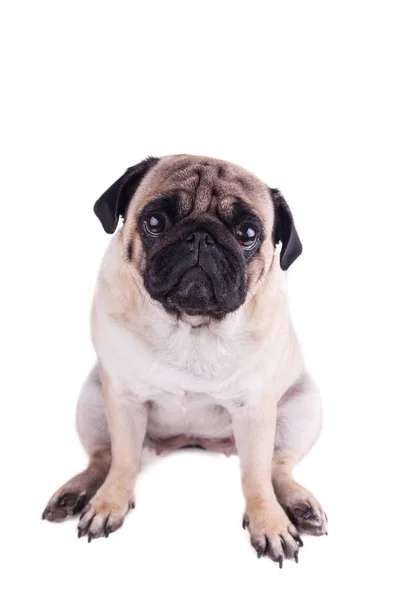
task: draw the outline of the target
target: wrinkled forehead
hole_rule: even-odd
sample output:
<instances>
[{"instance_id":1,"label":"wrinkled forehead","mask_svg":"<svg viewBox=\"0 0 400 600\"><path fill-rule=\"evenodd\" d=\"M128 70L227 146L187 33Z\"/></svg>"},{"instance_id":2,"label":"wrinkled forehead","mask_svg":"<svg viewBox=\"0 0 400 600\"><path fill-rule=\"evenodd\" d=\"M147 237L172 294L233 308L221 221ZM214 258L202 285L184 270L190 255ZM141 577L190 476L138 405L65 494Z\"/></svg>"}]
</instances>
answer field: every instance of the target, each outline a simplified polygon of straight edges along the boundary
<instances>
[{"instance_id":1,"label":"wrinkled forehead","mask_svg":"<svg viewBox=\"0 0 400 600\"><path fill-rule=\"evenodd\" d=\"M266 222L273 218L273 209L268 186L261 181L254 175L237 165L221 160L205 157L181 155L163 157L151 170L140 185L136 193L134 205L134 210L137 215L148 202L158 197L173 195L178 198L183 212L190 213L195 216L208 211L229 215L234 205L238 202L248 206Z\"/></svg>"}]
</instances>

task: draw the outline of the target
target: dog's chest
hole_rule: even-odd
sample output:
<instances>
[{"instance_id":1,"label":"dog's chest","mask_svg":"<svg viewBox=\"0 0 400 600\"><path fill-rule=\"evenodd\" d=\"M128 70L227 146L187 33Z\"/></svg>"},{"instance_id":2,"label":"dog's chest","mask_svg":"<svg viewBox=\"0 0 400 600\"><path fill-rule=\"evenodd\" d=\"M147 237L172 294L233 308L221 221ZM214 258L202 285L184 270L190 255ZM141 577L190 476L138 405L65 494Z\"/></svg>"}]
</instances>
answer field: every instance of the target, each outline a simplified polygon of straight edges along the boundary
<instances>
[{"instance_id":1,"label":"dog's chest","mask_svg":"<svg viewBox=\"0 0 400 600\"><path fill-rule=\"evenodd\" d=\"M207 327L195 328L179 324L175 326L160 326L148 332L143 338L127 331L116 331L113 344L102 345L103 351L107 353L106 361L114 374L113 379L119 381L121 388L145 400L152 400L155 404L184 412L190 409L209 404L220 404L225 406L228 401L233 402L247 395L249 390L262 384L259 380L259 355L255 342L245 334L238 334L225 329L214 331Z\"/></svg>"},{"instance_id":2,"label":"dog's chest","mask_svg":"<svg viewBox=\"0 0 400 600\"><path fill-rule=\"evenodd\" d=\"M224 439L232 435L231 414L260 397L260 391L265 384L265 369L261 367L265 361L265 352L237 320L240 316L235 316L216 327L191 327L186 324L169 322L165 317L151 319L142 313L140 328L135 332L106 318L95 339L101 361L106 367L116 393L149 403L148 435L155 439L166 439L184 435L190 438Z\"/></svg>"},{"instance_id":3,"label":"dog's chest","mask_svg":"<svg viewBox=\"0 0 400 600\"><path fill-rule=\"evenodd\" d=\"M161 381L149 391L151 400L148 429L149 435L155 438L167 438L182 435L193 437L222 439L232 435L231 413L249 399L249 385L257 385L258 381L249 366L243 346L244 340L228 340L218 336L210 336L209 331L193 331L188 335L185 330L170 338L167 354L158 353Z\"/></svg>"}]
</instances>

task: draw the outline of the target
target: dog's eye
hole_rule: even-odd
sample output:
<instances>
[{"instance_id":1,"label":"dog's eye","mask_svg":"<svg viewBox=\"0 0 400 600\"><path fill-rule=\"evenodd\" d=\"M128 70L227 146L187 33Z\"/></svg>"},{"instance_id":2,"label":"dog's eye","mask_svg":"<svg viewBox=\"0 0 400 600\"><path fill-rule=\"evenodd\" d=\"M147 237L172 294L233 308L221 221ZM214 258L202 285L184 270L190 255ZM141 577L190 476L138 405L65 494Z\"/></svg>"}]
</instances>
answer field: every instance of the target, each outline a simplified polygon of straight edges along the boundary
<instances>
[{"instance_id":1,"label":"dog's eye","mask_svg":"<svg viewBox=\"0 0 400 600\"><path fill-rule=\"evenodd\" d=\"M154 235L157 235L163 232L166 226L166 218L160 213L154 213L147 216L145 223L145 227L148 232Z\"/></svg>"},{"instance_id":2,"label":"dog's eye","mask_svg":"<svg viewBox=\"0 0 400 600\"><path fill-rule=\"evenodd\" d=\"M236 228L235 234L237 239L241 245L247 248L252 247L255 243L257 239L257 232L255 228L251 224L247 223L243 223Z\"/></svg>"}]
</instances>

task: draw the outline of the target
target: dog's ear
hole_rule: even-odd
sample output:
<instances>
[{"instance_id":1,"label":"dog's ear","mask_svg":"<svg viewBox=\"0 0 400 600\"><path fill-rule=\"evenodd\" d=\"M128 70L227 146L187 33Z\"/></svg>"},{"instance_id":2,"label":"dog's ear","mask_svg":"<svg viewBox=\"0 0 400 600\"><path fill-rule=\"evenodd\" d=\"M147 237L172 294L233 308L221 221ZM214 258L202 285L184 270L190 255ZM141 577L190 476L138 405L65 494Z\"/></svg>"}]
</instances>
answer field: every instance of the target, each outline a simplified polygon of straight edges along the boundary
<instances>
[{"instance_id":1,"label":"dog's ear","mask_svg":"<svg viewBox=\"0 0 400 600\"><path fill-rule=\"evenodd\" d=\"M270 190L274 206L274 219L273 240L274 244L282 243L280 258L280 263L282 270L287 270L294 261L299 257L302 252L302 245L294 224L292 214L284 198L279 190L271 188Z\"/></svg>"},{"instance_id":2,"label":"dog's ear","mask_svg":"<svg viewBox=\"0 0 400 600\"><path fill-rule=\"evenodd\" d=\"M115 232L120 216L125 217L130 200L136 191L141 181L148 171L157 163L159 159L154 157L150 157L131 167L116 181L110 186L96 202L94 206L94 212L99 219L105 231L111 234Z\"/></svg>"}]
</instances>

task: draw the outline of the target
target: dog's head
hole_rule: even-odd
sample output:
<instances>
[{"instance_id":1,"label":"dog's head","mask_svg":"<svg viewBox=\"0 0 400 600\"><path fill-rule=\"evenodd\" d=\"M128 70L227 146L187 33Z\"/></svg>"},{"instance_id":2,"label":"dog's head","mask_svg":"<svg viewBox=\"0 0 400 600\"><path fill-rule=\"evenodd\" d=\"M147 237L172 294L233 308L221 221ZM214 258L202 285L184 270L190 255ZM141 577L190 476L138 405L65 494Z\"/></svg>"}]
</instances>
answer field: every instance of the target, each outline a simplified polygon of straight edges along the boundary
<instances>
[{"instance_id":1,"label":"dog's head","mask_svg":"<svg viewBox=\"0 0 400 600\"><path fill-rule=\"evenodd\" d=\"M130 268L139 273L150 296L161 303L167 311L192 315L202 315L220 319L241 306L271 265L275 245L281 242L280 265L285 271L301 253L302 247L289 209L279 190L270 188L256 177L239 166L217 159L185 155L176 155L162 158L149 158L129 169L96 202L94 210L107 233L114 233L120 217L124 219L123 237L126 260Z\"/></svg>"}]
</instances>

